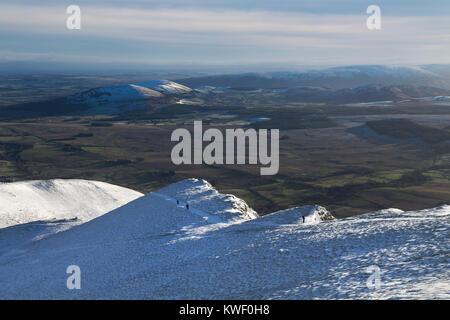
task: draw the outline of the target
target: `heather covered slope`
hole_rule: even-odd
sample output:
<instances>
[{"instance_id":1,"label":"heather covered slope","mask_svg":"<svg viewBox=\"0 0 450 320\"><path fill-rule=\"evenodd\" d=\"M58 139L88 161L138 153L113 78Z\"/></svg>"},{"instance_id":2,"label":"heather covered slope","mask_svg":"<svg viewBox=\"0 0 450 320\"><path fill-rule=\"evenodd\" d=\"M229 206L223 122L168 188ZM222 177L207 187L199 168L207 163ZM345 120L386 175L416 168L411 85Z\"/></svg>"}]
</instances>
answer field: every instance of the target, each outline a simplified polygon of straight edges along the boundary
<instances>
[{"instance_id":1,"label":"heather covered slope","mask_svg":"<svg viewBox=\"0 0 450 320\"><path fill-rule=\"evenodd\" d=\"M323 207L310 206L281 211L261 218L245 215L240 209L246 203L217 193L206 181L192 179L183 181L137 199L109 213L70 229L0 253L0 298L45 298L82 299L87 298L164 299L236 299L393 298L449 298L448 237L450 214L450 206L414 212L390 209L336 221ZM81 290L67 290L65 268L74 264L82 268ZM377 289L369 289L366 284L370 275L365 270L372 265L379 266L381 286ZM187 201L190 205L188 210L185 205Z\"/></svg>"}]
</instances>

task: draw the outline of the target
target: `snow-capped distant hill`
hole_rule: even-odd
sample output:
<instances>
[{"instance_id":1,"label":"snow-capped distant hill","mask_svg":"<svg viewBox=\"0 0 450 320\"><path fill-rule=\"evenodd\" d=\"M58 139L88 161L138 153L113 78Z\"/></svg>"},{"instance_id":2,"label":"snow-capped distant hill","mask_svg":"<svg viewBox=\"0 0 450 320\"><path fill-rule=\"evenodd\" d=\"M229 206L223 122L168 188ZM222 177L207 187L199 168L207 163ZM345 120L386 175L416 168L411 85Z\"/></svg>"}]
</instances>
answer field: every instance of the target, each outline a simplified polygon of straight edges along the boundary
<instances>
[{"instance_id":1,"label":"snow-capped distant hill","mask_svg":"<svg viewBox=\"0 0 450 320\"><path fill-rule=\"evenodd\" d=\"M273 89L294 87L299 86L314 86L325 87L335 89L352 88L365 85L379 85L386 86L390 85L431 86L439 88L450 89L450 79L446 65L433 67L429 66L409 66L358 65L360 66L346 66L312 70L297 72L296 71L260 73L248 73L228 75L218 75L202 77L198 77L179 80L179 82L191 87L199 87L212 86L217 87L252 88L273 88Z\"/></svg>"},{"instance_id":2,"label":"snow-capped distant hill","mask_svg":"<svg viewBox=\"0 0 450 320\"><path fill-rule=\"evenodd\" d=\"M177 183L137 199L104 215L49 237L13 244L15 235L26 230L20 226L0 230L1 239L8 238L11 245L0 247L0 298L38 298L81 299L91 298L154 299L274 299L352 298L450 298L448 261L449 245L447 237L450 223L450 206L413 212L390 209L345 219L324 221L332 217L326 209L318 206L310 206L281 211L262 218L242 216L242 201L219 194L206 181L192 179ZM81 290L69 290L66 286L68 275L65 269L70 265L78 265L81 270ZM374 269L379 268L379 286L373 288L366 285Z\"/></svg>"},{"instance_id":3,"label":"snow-capped distant hill","mask_svg":"<svg viewBox=\"0 0 450 320\"><path fill-rule=\"evenodd\" d=\"M369 77L403 77L405 78L413 76L436 76L436 74L419 66L410 67L396 66L372 65L362 65L358 66L349 66L335 67L318 70L312 70L304 72L273 72L268 74L275 78L285 78L308 79L323 77L324 78L350 78L362 76Z\"/></svg>"},{"instance_id":4,"label":"snow-capped distant hill","mask_svg":"<svg viewBox=\"0 0 450 320\"><path fill-rule=\"evenodd\" d=\"M391 101L417 100L424 99L434 99L435 96L440 96L450 94L450 90L441 89L432 87L398 86L392 86L367 85L359 87L334 90L323 91L316 95L312 95L310 99L318 101L329 101L350 103L355 102ZM290 93L295 94L295 89L292 89Z\"/></svg>"},{"instance_id":5,"label":"snow-capped distant hill","mask_svg":"<svg viewBox=\"0 0 450 320\"><path fill-rule=\"evenodd\" d=\"M162 93L167 94L186 94L192 92L192 89L188 87L172 81L166 80L148 80L150 81L141 82L136 84L136 85L155 90Z\"/></svg>"},{"instance_id":6,"label":"snow-capped distant hill","mask_svg":"<svg viewBox=\"0 0 450 320\"><path fill-rule=\"evenodd\" d=\"M4 118L8 119L18 117L52 116L67 115L94 115L103 114L107 115L118 114L125 112L143 111L144 112L153 110L163 105L168 105L177 103L184 101L198 93L190 88L175 82L167 80L151 80L149 81L140 82L121 85L117 85L95 88L65 97L51 98L53 99L25 103L16 105L0 110L0 118Z\"/></svg>"},{"instance_id":7,"label":"snow-capped distant hill","mask_svg":"<svg viewBox=\"0 0 450 320\"><path fill-rule=\"evenodd\" d=\"M298 86L282 89L262 89L261 92L270 92L278 95L283 98L287 98L300 101L309 102L353 103L364 102L387 101L425 101L423 102L447 101L450 90L422 86L418 87L414 86L396 85L385 86L377 85L366 85L354 88L332 89L323 87L305 86ZM226 91L211 87L212 88L196 90L202 93L215 93L217 94L236 90L229 88ZM238 91L243 93L243 90ZM256 92L254 89L252 92Z\"/></svg>"},{"instance_id":8,"label":"snow-capped distant hill","mask_svg":"<svg viewBox=\"0 0 450 320\"><path fill-rule=\"evenodd\" d=\"M270 92L283 99L287 98L298 101L309 102L350 103L361 103L383 101L407 101L426 102L447 101L450 94L450 90L424 86L392 85L387 86L374 84L359 86L352 88L333 89L321 86L295 86L291 84L284 88L269 89L243 88L200 86L194 88L195 91L201 94L212 94L239 93L249 92L256 93L266 93ZM280 79L285 79L281 76Z\"/></svg>"},{"instance_id":9,"label":"snow-capped distant hill","mask_svg":"<svg viewBox=\"0 0 450 320\"><path fill-rule=\"evenodd\" d=\"M135 101L144 100L152 98L160 98L164 96L163 94L157 91L144 87L132 84L126 85L109 87L105 87L94 89L68 97L68 100L73 103L80 104L96 105L97 104L115 103L129 101Z\"/></svg>"},{"instance_id":10,"label":"snow-capped distant hill","mask_svg":"<svg viewBox=\"0 0 450 320\"><path fill-rule=\"evenodd\" d=\"M126 102L133 102L151 99L156 99L164 97L166 95L181 95L189 93L193 90L190 88L172 81L166 80L153 80L131 84L114 86L97 88L93 89L68 97L68 101L75 104L86 104L92 106L99 106L107 104L114 104Z\"/></svg>"},{"instance_id":11,"label":"snow-capped distant hill","mask_svg":"<svg viewBox=\"0 0 450 320\"><path fill-rule=\"evenodd\" d=\"M421 100L425 102L437 102L446 101L450 101L450 96L433 96L435 97L430 97L422 98Z\"/></svg>"},{"instance_id":12,"label":"snow-capped distant hill","mask_svg":"<svg viewBox=\"0 0 450 320\"><path fill-rule=\"evenodd\" d=\"M420 87L400 85L383 86L379 85L367 85L354 88L336 89L332 89L321 87L317 87L303 86L288 88L281 92L282 96L292 99L296 99L300 101L315 102L348 103L357 103L383 101L436 101L445 101L446 95L450 95L450 90L422 86ZM278 94L280 90L276 89L271 91Z\"/></svg>"},{"instance_id":13,"label":"snow-capped distant hill","mask_svg":"<svg viewBox=\"0 0 450 320\"><path fill-rule=\"evenodd\" d=\"M63 179L55 179L57 180L34 181L30 181L7 183L0 183L0 229L14 225L27 223L39 220L70 219L76 218L82 221L87 221L110 211L142 196L142 194L133 190L117 186L102 182L95 181Z\"/></svg>"}]
</instances>

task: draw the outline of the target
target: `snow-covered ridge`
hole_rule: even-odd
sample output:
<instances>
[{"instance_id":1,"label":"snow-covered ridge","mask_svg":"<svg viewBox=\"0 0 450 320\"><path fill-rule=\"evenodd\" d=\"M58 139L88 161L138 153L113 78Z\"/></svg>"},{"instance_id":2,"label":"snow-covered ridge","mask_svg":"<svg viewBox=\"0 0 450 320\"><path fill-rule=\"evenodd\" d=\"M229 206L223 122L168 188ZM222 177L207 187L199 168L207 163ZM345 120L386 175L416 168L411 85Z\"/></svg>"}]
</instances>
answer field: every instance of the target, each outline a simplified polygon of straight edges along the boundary
<instances>
[{"instance_id":1,"label":"snow-covered ridge","mask_svg":"<svg viewBox=\"0 0 450 320\"><path fill-rule=\"evenodd\" d=\"M102 182L95 181L63 179L17 182L0 184L0 228L37 221L78 219L79 223L85 222L105 214L128 203L132 206L135 199L142 197L141 193L125 188ZM335 219L325 208L318 206L306 206L293 208L276 212L262 218L242 199L230 194L220 194L208 181L196 179L187 179L170 185L145 196L150 199L158 198L174 205L179 208L190 208L185 211L187 215L194 215L206 224L241 223L248 220L259 219L279 224L310 224Z\"/></svg>"},{"instance_id":2,"label":"snow-covered ridge","mask_svg":"<svg viewBox=\"0 0 450 320\"><path fill-rule=\"evenodd\" d=\"M69 102L78 104L99 105L111 103L130 102L164 97L165 95L182 94L190 93L193 90L190 88L172 81L166 80L152 80L148 81L130 84L96 88L68 97Z\"/></svg>"},{"instance_id":3,"label":"snow-covered ridge","mask_svg":"<svg viewBox=\"0 0 450 320\"><path fill-rule=\"evenodd\" d=\"M138 198L105 214L73 227L62 221L26 224L0 229L0 299L253 299L327 299L450 298L450 272L448 267L450 206L418 211L405 212L397 209L388 209L349 218L318 223L333 218L325 208L318 206L308 206L284 210L258 218L246 204L231 196L222 195L204 180L188 179ZM81 268L81 290L68 290L66 268L74 263ZM380 267L381 286L375 290L367 287L367 280L371 274L366 271L369 266ZM52 199L55 187L49 182L35 182L35 187ZM79 202L87 201L96 188L91 186L81 194L77 192ZM5 184L7 190L15 184Z\"/></svg>"},{"instance_id":4,"label":"snow-covered ridge","mask_svg":"<svg viewBox=\"0 0 450 320\"><path fill-rule=\"evenodd\" d=\"M148 81L136 83L136 85L147 88L152 89L165 94L184 94L189 93L193 90L192 89L186 86L180 84L173 81L165 80L152 80Z\"/></svg>"},{"instance_id":5,"label":"snow-covered ridge","mask_svg":"<svg viewBox=\"0 0 450 320\"><path fill-rule=\"evenodd\" d=\"M82 221L88 221L110 211L144 195L133 190L102 182L95 181L68 179L57 179L53 180L44 180L4 183L0 184L0 229L14 225L21 224L39 220L70 219L76 218Z\"/></svg>"},{"instance_id":6,"label":"snow-covered ridge","mask_svg":"<svg viewBox=\"0 0 450 320\"><path fill-rule=\"evenodd\" d=\"M254 219L258 218L258 214L251 208L248 205L245 201L230 194L221 194L208 182L204 180L194 179L188 179L173 184L159 190L158 193L169 196L184 203L188 203L190 207L201 210L210 214L216 215L224 220L228 220L237 218Z\"/></svg>"},{"instance_id":7,"label":"snow-covered ridge","mask_svg":"<svg viewBox=\"0 0 450 320\"><path fill-rule=\"evenodd\" d=\"M335 219L332 215L328 210L321 206L315 205L306 205L308 206L297 207L279 211L266 215L260 218L260 221L268 221L279 224L314 224Z\"/></svg>"},{"instance_id":8,"label":"snow-covered ridge","mask_svg":"<svg viewBox=\"0 0 450 320\"><path fill-rule=\"evenodd\" d=\"M151 193L98 218L63 232L27 243L10 241L2 247L2 241L15 239L18 231L28 232L28 230L9 230L0 236L0 299L259 299L372 299L407 298L449 299L448 242L450 206L412 212L390 209L350 218L315 224L295 224L300 213L326 213L322 208L313 206L301 210L291 209L292 216L285 210L269 216L237 223L210 225L195 213L174 201L171 196L161 197ZM66 283L68 275L64 272L66 267L74 263L81 268L81 290L67 290ZM369 266L380 267L380 287L375 290L367 286ZM205 188L203 181L192 181L201 189ZM181 191L171 195L182 195Z\"/></svg>"}]
</instances>

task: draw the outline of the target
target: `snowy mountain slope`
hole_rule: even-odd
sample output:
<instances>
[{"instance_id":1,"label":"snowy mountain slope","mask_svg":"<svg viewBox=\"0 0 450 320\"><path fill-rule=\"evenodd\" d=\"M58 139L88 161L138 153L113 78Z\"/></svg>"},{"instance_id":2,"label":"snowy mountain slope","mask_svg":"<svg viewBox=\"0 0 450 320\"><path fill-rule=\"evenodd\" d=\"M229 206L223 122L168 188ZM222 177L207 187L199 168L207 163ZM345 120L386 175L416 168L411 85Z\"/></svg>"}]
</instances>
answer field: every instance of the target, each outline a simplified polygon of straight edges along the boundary
<instances>
[{"instance_id":1,"label":"snowy mountain slope","mask_svg":"<svg viewBox=\"0 0 450 320\"><path fill-rule=\"evenodd\" d=\"M173 81L165 80L151 80L143 82L142 82L135 84L146 88L152 89L165 94L184 94L192 92L192 89L188 87Z\"/></svg>"},{"instance_id":2,"label":"snowy mountain slope","mask_svg":"<svg viewBox=\"0 0 450 320\"><path fill-rule=\"evenodd\" d=\"M68 97L68 101L75 104L86 104L91 106L95 106L107 104L114 104L126 102L133 102L164 97L165 95L182 94L190 93L192 89L172 81L166 80L152 80L149 81L131 84L106 87L96 88Z\"/></svg>"},{"instance_id":3,"label":"snowy mountain slope","mask_svg":"<svg viewBox=\"0 0 450 320\"><path fill-rule=\"evenodd\" d=\"M117 186L102 182L95 181L63 179L56 179L56 180L4 183L0 184L0 228L4 228L9 226L26 223L39 220L68 219L76 218L82 221L87 221L121 206L130 201L142 196L142 194L133 190Z\"/></svg>"},{"instance_id":4,"label":"snowy mountain slope","mask_svg":"<svg viewBox=\"0 0 450 320\"><path fill-rule=\"evenodd\" d=\"M26 212L33 212L24 217L23 207L10 205L9 217L14 215L14 210L18 210L17 218L31 222L0 229L0 256L8 257L23 246L53 234L66 230L96 217L96 221L91 224L84 225L75 231L76 237L75 241L82 239L87 239L86 246L93 240L92 235L96 235L102 239L97 241L108 241L105 237L121 238L126 239L137 236L141 233L149 236L175 232L173 230L183 229L183 233L190 238L191 229L195 226L195 233L201 233L222 227L231 223L239 223L257 215L243 200L230 195L219 194L206 180L188 179L162 189L160 193L152 193L145 196L131 190L97 182L79 180L75 181L71 180L38 181L27 183L27 192L23 192L19 195L39 200L48 199L49 205L40 207L39 212L33 202ZM90 184L103 184L108 186L108 192L117 198L126 199L129 204L114 211L107 215L101 216L105 211L100 212L92 211L101 208L116 208L121 205L111 206L109 195L103 196L100 192L89 190ZM184 196L190 199L190 208L182 215L174 213L173 207L186 210ZM5 190L11 189L11 194L17 193L17 185L23 188L24 183L4 184ZM155 205L159 205L163 205L166 215L159 215L150 209ZM79 203L78 206L68 204L61 210L66 200ZM92 193L91 198L78 196L83 193ZM147 226L149 218L152 222L152 229ZM86 228L85 235L78 235ZM62 211L55 212L55 207ZM152 217L148 214L157 214ZM133 214L127 214L128 210ZM135 201L130 200L140 198ZM178 198L179 205L176 204ZM108 229L111 233L103 229Z\"/></svg>"},{"instance_id":5,"label":"snowy mountain slope","mask_svg":"<svg viewBox=\"0 0 450 320\"><path fill-rule=\"evenodd\" d=\"M0 229L0 256L7 257L8 255L15 254L21 251L21 247L33 242L38 241L52 235L69 229L84 222L76 218L71 219L47 220L34 221L27 223L6 227Z\"/></svg>"},{"instance_id":6,"label":"snowy mountain slope","mask_svg":"<svg viewBox=\"0 0 450 320\"><path fill-rule=\"evenodd\" d=\"M241 218L254 219L258 217L258 214L252 209L241 199L229 194L221 194L208 182L204 180L194 179L187 179L161 189L157 192L169 196L185 203L188 202L193 208L202 208L204 211L213 213L221 218L225 220L236 218L236 217Z\"/></svg>"},{"instance_id":7,"label":"snowy mountain slope","mask_svg":"<svg viewBox=\"0 0 450 320\"><path fill-rule=\"evenodd\" d=\"M310 206L297 207L285 210L283 210L264 216L259 219L262 221L268 221L280 224L297 224L306 223L310 224L319 223L325 221L333 220L334 218L328 210L323 207L315 205L308 205Z\"/></svg>"},{"instance_id":8,"label":"snowy mountain slope","mask_svg":"<svg viewBox=\"0 0 450 320\"><path fill-rule=\"evenodd\" d=\"M126 85L109 87L105 87L94 89L69 97L68 100L73 103L93 105L98 104L115 103L129 101L134 101L145 100L151 98L158 98L163 97L163 94L157 91L137 85L131 84L130 85Z\"/></svg>"},{"instance_id":9,"label":"snowy mountain slope","mask_svg":"<svg viewBox=\"0 0 450 320\"><path fill-rule=\"evenodd\" d=\"M449 243L450 206L413 212L390 209L350 218L317 223L313 217L327 215L325 208L314 206L281 211L265 217L253 219L226 219L222 216L223 202L204 180L187 180L139 198L109 213L60 233L19 246L11 246L7 252L0 252L0 298L53 298L76 299L90 298L215 299L241 298L246 299L377 298L450 298ZM66 268L74 264L81 268L81 290L68 290ZM366 269L374 264L380 268L380 288L369 289L366 284L370 275ZM299 223L300 214L310 217L312 223ZM220 217L220 223L204 218L209 216ZM214 197L222 204L215 206L211 205ZM188 210L183 203L187 198L191 206Z\"/></svg>"}]
</instances>

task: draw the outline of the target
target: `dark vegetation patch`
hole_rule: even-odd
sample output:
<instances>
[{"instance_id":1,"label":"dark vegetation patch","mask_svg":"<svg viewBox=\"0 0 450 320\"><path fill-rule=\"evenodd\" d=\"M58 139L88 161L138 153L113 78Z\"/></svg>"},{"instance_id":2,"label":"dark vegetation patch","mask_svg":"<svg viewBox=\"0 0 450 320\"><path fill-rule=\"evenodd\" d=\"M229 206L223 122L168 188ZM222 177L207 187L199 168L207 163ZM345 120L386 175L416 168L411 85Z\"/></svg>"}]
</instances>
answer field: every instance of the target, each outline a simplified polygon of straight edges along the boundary
<instances>
[{"instance_id":1,"label":"dark vegetation patch","mask_svg":"<svg viewBox=\"0 0 450 320\"><path fill-rule=\"evenodd\" d=\"M104 161L102 165L101 166L105 167L109 167L118 166L127 165L131 163L132 163L132 161L128 159L118 159L116 160L108 160Z\"/></svg>"},{"instance_id":2,"label":"dark vegetation patch","mask_svg":"<svg viewBox=\"0 0 450 320\"><path fill-rule=\"evenodd\" d=\"M385 120L376 120L367 122L366 125L379 134L386 135L400 139L418 139L425 143L430 145L436 152L442 154L450 152L450 132L445 130L422 125L407 119L387 119Z\"/></svg>"},{"instance_id":3,"label":"dark vegetation patch","mask_svg":"<svg viewBox=\"0 0 450 320\"><path fill-rule=\"evenodd\" d=\"M327 128L335 126L336 124L324 115L310 115L308 116L300 115L294 112L279 112L277 113L271 114L271 119L267 121L255 122L251 126L256 129L268 129L275 128L287 130L296 129L304 129L323 128Z\"/></svg>"},{"instance_id":4,"label":"dark vegetation patch","mask_svg":"<svg viewBox=\"0 0 450 320\"><path fill-rule=\"evenodd\" d=\"M65 98L58 98L53 100L34 102L32 102L5 107L0 110L0 119L19 119L35 117L42 117L57 116L67 114L80 112L88 110L89 106L85 105L69 103Z\"/></svg>"},{"instance_id":5,"label":"dark vegetation patch","mask_svg":"<svg viewBox=\"0 0 450 320\"><path fill-rule=\"evenodd\" d=\"M417 138L427 143L433 144L442 142L450 140L450 133L439 129L420 125L410 120L406 119L389 119L385 120L380 120L370 121L366 124L373 130L380 134L385 134L396 138L407 139L412 139Z\"/></svg>"},{"instance_id":6,"label":"dark vegetation patch","mask_svg":"<svg viewBox=\"0 0 450 320\"><path fill-rule=\"evenodd\" d=\"M20 154L23 151L29 149L33 147L33 145L27 143L7 142L0 142L0 147L3 151L3 156L5 159L19 162L21 161Z\"/></svg>"},{"instance_id":7,"label":"dark vegetation patch","mask_svg":"<svg viewBox=\"0 0 450 320\"><path fill-rule=\"evenodd\" d=\"M72 136L72 138L79 138L88 137L92 137L93 135L93 133L89 132L87 133L80 133Z\"/></svg>"},{"instance_id":8,"label":"dark vegetation patch","mask_svg":"<svg viewBox=\"0 0 450 320\"><path fill-rule=\"evenodd\" d=\"M92 127L110 127L114 125L110 122L106 122L96 121L98 122L93 122L89 125Z\"/></svg>"}]
</instances>

